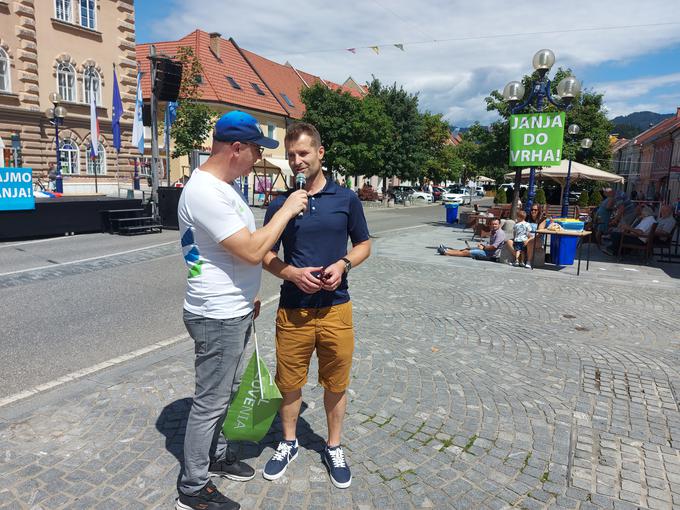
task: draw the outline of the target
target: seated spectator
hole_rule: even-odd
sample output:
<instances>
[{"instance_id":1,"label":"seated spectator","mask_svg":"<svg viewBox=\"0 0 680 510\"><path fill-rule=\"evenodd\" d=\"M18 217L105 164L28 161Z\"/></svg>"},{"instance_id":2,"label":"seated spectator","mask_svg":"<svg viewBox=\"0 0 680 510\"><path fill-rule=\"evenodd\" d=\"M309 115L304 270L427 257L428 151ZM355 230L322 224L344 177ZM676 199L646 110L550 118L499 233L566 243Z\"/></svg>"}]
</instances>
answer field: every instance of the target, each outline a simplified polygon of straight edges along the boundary
<instances>
[{"instance_id":1,"label":"seated spectator","mask_svg":"<svg viewBox=\"0 0 680 510\"><path fill-rule=\"evenodd\" d=\"M536 230L545 228L547 216L546 212L547 206L542 209L538 204L532 204L527 222L529 223L532 232L535 232ZM526 253L528 262L533 260L533 252L536 246L540 247L542 241L542 237L540 234L530 235L528 240L525 244Z\"/></svg>"},{"instance_id":2,"label":"seated spectator","mask_svg":"<svg viewBox=\"0 0 680 510\"><path fill-rule=\"evenodd\" d=\"M668 239L676 225L676 221L673 215L673 210L671 206L666 204L666 205L661 206L655 236L664 240Z\"/></svg>"},{"instance_id":3,"label":"seated spectator","mask_svg":"<svg viewBox=\"0 0 680 510\"><path fill-rule=\"evenodd\" d=\"M508 239L506 242L514 255L514 259L513 266L526 266L526 259L524 255L525 244L529 239L532 229L530 224L526 220L527 215L525 211L519 211L516 213L517 221L513 227L512 239ZM530 264L528 267L531 268Z\"/></svg>"},{"instance_id":4,"label":"seated spectator","mask_svg":"<svg viewBox=\"0 0 680 510\"><path fill-rule=\"evenodd\" d=\"M647 241L646 237L649 233L652 227L656 222L651 208L647 206L643 206L641 210L641 219L636 225L630 226L624 223L619 225L619 231L611 232L611 240L610 249L604 252L610 255L618 254L620 246L623 240L627 244L635 244L644 245Z\"/></svg>"},{"instance_id":5,"label":"seated spectator","mask_svg":"<svg viewBox=\"0 0 680 510\"><path fill-rule=\"evenodd\" d=\"M614 196L614 213L609 222L610 230L624 226L630 226L636 218L636 204L629 199L623 191L617 191Z\"/></svg>"},{"instance_id":6,"label":"seated spectator","mask_svg":"<svg viewBox=\"0 0 680 510\"><path fill-rule=\"evenodd\" d=\"M599 247L600 243L601 245L602 235L608 232L612 214L615 204L614 198L615 196L613 188L606 188L602 190L604 197L595 211L593 219L593 226L595 234L595 240Z\"/></svg>"},{"instance_id":7,"label":"seated spectator","mask_svg":"<svg viewBox=\"0 0 680 510\"><path fill-rule=\"evenodd\" d=\"M460 250L449 248L441 244L436 251L441 255L461 257L471 257L478 260L489 260L496 261L500 255L500 253L506 240L505 234L500 228L500 218L494 218L491 222L491 230L489 242L488 244L479 243L475 248L468 247Z\"/></svg>"}]
</instances>

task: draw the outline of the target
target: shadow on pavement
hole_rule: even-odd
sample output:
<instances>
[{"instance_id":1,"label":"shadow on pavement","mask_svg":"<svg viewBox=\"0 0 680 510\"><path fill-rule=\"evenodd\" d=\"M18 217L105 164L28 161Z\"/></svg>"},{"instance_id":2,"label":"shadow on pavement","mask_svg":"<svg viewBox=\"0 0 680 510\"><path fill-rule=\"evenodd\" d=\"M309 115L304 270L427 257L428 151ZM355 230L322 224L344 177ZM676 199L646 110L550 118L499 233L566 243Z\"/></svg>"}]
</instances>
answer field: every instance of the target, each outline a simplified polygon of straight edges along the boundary
<instances>
[{"instance_id":1,"label":"shadow on pavement","mask_svg":"<svg viewBox=\"0 0 680 510\"><path fill-rule=\"evenodd\" d=\"M177 485L179 484L184 468L183 447L187 421L192 404L192 398L183 398L175 401L167 405L161 412L156 422L156 429L166 437L165 446L167 451L173 454L179 463L181 468L177 479ZM282 427L279 414L277 414L268 433L259 443L243 442L233 442L231 448L241 460L259 458L266 449L275 450L282 437ZM321 452L325 445L325 440L314 432L309 424L303 417L303 415L308 406L303 400L297 426L298 444L304 449ZM269 454L261 463L264 464L269 458Z\"/></svg>"}]
</instances>

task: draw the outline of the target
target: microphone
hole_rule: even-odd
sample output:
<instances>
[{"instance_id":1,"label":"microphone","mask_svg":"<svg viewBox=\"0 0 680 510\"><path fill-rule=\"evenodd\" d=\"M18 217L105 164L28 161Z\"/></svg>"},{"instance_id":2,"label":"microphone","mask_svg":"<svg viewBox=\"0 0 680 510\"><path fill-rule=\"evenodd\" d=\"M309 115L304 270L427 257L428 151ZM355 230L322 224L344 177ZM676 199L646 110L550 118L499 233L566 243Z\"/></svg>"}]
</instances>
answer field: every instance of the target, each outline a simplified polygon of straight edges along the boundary
<instances>
[{"instance_id":1,"label":"microphone","mask_svg":"<svg viewBox=\"0 0 680 510\"><path fill-rule=\"evenodd\" d=\"M297 173L295 181L296 181L296 189L299 190L304 188L306 184L306 178L303 172L298 172L300 173ZM302 218L303 217L303 213L302 211L298 214L298 218Z\"/></svg>"}]
</instances>

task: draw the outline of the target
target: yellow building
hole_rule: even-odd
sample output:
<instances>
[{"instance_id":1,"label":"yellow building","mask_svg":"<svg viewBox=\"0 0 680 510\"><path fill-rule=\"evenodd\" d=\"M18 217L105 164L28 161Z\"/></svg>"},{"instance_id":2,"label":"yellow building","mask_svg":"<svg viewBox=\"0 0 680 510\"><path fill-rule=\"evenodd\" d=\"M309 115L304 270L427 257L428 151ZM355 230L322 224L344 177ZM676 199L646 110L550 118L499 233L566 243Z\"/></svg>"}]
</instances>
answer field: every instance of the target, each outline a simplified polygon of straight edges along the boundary
<instances>
[{"instance_id":1,"label":"yellow building","mask_svg":"<svg viewBox=\"0 0 680 510\"><path fill-rule=\"evenodd\" d=\"M11 150L12 138L19 146L22 166L32 168L35 175L46 179L50 163L56 163L55 128L45 112L51 107L50 94L59 93L67 113L59 130L61 165L65 193L94 192L94 176L97 172L99 192L114 193L118 186L131 187L133 148L131 144L132 121L136 83L135 20L133 0L0 0L0 145L3 165L15 164L15 152ZM118 158L112 144L111 115L114 64L118 78L124 112L121 124L122 149ZM95 161L88 157L90 145L90 91L95 95L100 132L98 143L100 155Z\"/></svg>"}]
</instances>

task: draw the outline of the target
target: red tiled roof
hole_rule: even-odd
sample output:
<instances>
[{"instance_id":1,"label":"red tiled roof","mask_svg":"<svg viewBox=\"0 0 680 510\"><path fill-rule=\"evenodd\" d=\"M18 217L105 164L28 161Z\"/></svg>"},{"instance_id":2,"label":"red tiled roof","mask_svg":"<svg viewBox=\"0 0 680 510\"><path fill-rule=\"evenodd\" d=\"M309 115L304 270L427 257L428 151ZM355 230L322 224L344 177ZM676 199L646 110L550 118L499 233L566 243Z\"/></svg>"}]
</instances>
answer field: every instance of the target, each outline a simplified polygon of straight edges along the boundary
<instances>
[{"instance_id":1,"label":"red tiled roof","mask_svg":"<svg viewBox=\"0 0 680 510\"><path fill-rule=\"evenodd\" d=\"M634 142L635 145L639 145L651 141L655 138L666 133L668 133L680 127L680 107L676 110L676 115L668 118L657 124L635 137Z\"/></svg>"},{"instance_id":2,"label":"red tiled roof","mask_svg":"<svg viewBox=\"0 0 680 510\"><path fill-rule=\"evenodd\" d=\"M360 92L352 88L342 85L326 80L326 84L334 91L339 91L344 93L348 93L353 96L360 99L364 96Z\"/></svg>"},{"instance_id":3,"label":"red tiled roof","mask_svg":"<svg viewBox=\"0 0 680 510\"><path fill-rule=\"evenodd\" d=\"M210 34L199 29L176 41L155 43L157 54L165 54L174 57L180 46L191 46L204 68L203 82L199 87L202 101L227 103L237 106L286 116L287 112L271 94L267 87L240 53L232 40L219 39L219 60L210 49ZM148 98L151 92L150 73L150 62L147 58L150 50L150 43L136 45L136 56L143 73L142 84L143 97ZM227 81L226 76L231 76L241 86L240 90L234 89ZM265 94L259 96L250 83L255 83Z\"/></svg>"},{"instance_id":4,"label":"red tiled roof","mask_svg":"<svg viewBox=\"0 0 680 510\"><path fill-rule=\"evenodd\" d=\"M268 86L272 93L274 93L282 106L286 110L292 118L300 119L303 115L305 111L305 106L300 97L300 91L305 86L302 80L292 67L274 62L247 50L242 49L243 54L250 63L256 70ZM283 96L284 93L290 100L292 106L288 104Z\"/></svg>"}]
</instances>

